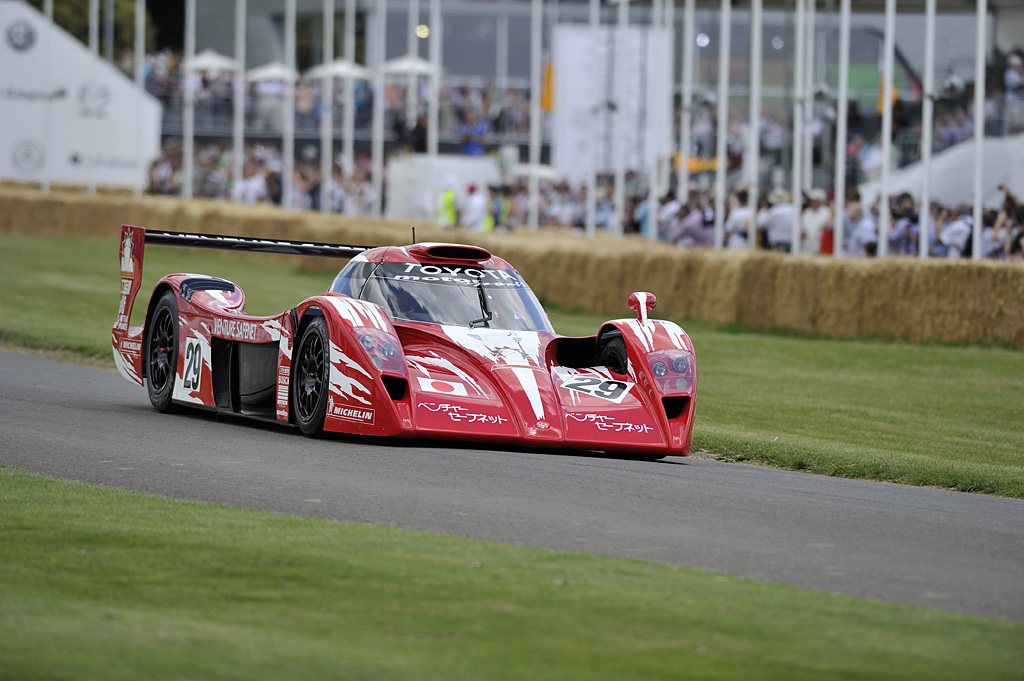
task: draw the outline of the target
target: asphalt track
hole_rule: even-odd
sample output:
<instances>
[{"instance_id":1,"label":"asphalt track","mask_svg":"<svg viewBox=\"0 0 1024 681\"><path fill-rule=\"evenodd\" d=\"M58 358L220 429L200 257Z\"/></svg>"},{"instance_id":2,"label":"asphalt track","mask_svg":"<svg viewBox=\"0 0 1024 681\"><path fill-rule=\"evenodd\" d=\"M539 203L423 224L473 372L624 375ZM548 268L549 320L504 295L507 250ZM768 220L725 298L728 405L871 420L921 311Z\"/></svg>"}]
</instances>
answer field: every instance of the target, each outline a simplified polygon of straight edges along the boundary
<instances>
[{"instance_id":1,"label":"asphalt track","mask_svg":"<svg viewBox=\"0 0 1024 681\"><path fill-rule=\"evenodd\" d=\"M291 428L210 414L164 415L152 410L145 392L113 372L0 351L0 463L52 475L190 499L350 521L385 523L456 535L571 551L636 557L871 598L1024 621L1024 501L819 476L699 459L669 458L660 462L642 462L565 453L538 453L383 440L308 440Z\"/></svg>"}]
</instances>

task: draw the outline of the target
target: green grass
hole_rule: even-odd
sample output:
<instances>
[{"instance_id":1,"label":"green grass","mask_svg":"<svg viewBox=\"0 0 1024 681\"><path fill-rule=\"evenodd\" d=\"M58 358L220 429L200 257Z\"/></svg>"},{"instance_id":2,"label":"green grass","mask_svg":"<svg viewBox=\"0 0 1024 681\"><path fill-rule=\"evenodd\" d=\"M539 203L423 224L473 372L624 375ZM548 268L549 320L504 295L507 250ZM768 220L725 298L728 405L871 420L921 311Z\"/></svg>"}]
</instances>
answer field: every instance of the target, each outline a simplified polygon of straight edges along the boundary
<instances>
[{"instance_id":1,"label":"green grass","mask_svg":"<svg viewBox=\"0 0 1024 681\"><path fill-rule=\"evenodd\" d=\"M932 345L903 345L872 341L837 341L776 332L770 333L685 322L698 354L699 382L694 448L722 460L751 461L822 474L873 479L1024 498L1024 353L1021 349ZM0 341L17 346L70 353L110 363L109 334L119 299L116 242L0 234ZM164 273L186 270L224 276L243 286L252 314L274 314L329 286L334 272L307 272L292 260L150 246L145 259L144 283L132 322L138 324L151 288ZM572 335L593 334L607 316L558 310L552 321L560 332ZM615 316L629 316L625 306Z\"/></svg>"},{"instance_id":2,"label":"green grass","mask_svg":"<svg viewBox=\"0 0 1024 681\"><path fill-rule=\"evenodd\" d=\"M193 503L0 468L0 679L417 679L821 679L1019 679L1024 663L1024 624L883 603L641 561L547 551L379 526L361 525Z\"/></svg>"}]
</instances>

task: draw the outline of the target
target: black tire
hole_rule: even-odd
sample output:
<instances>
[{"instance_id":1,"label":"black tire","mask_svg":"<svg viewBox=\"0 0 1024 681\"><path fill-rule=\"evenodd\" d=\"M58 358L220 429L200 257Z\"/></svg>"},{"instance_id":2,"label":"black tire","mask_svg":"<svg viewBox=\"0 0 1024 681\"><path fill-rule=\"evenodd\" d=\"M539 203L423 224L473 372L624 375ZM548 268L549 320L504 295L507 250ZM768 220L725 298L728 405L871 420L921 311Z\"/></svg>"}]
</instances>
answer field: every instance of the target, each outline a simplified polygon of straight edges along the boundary
<instances>
[{"instance_id":1,"label":"black tire","mask_svg":"<svg viewBox=\"0 0 1024 681\"><path fill-rule=\"evenodd\" d=\"M620 333L616 332L606 334L602 336L598 350L596 365L609 367L614 372L620 374L626 374L628 371L628 355L625 343Z\"/></svg>"},{"instance_id":2,"label":"black tire","mask_svg":"<svg viewBox=\"0 0 1024 681\"><path fill-rule=\"evenodd\" d=\"M328 400L330 367L329 348L329 337L326 322L321 316L311 321L302 334L292 366L291 379L291 400L295 423L306 436L319 437L323 435Z\"/></svg>"},{"instance_id":3,"label":"black tire","mask_svg":"<svg viewBox=\"0 0 1024 681\"><path fill-rule=\"evenodd\" d=\"M174 292L166 291L158 301L147 324L145 342L146 381L148 394L153 407L158 411L169 414L180 410L172 402L173 390L177 372L178 332L178 309Z\"/></svg>"}]
</instances>

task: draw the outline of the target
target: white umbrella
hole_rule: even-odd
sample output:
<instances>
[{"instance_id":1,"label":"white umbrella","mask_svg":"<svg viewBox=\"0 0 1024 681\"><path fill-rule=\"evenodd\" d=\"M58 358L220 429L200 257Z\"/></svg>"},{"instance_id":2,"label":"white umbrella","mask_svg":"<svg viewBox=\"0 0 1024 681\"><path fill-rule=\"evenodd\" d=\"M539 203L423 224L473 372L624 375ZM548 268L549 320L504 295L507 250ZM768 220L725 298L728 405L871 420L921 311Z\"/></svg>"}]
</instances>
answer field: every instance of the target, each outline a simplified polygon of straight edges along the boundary
<instances>
[{"instance_id":1,"label":"white umbrella","mask_svg":"<svg viewBox=\"0 0 1024 681\"><path fill-rule=\"evenodd\" d=\"M305 74L305 78L310 79L320 79L326 76L330 76L336 78L351 78L355 79L368 80L372 78L372 72L367 68L359 64L342 59L338 59L326 64L320 64L308 70Z\"/></svg>"},{"instance_id":2,"label":"white umbrella","mask_svg":"<svg viewBox=\"0 0 1024 681\"><path fill-rule=\"evenodd\" d=\"M207 49L197 54L187 65L187 70L195 72L233 72L236 67L236 61L211 49Z\"/></svg>"},{"instance_id":3,"label":"white umbrella","mask_svg":"<svg viewBox=\"0 0 1024 681\"><path fill-rule=\"evenodd\" d=\"M384 72L387 74L416 75L429 76L435 72L434 65L429 61L417 56L409 55L387 61L384 65Z\"/></svg>"},{"instance_id":4,"label":"white umbrella","mask_svg":"<svg viewBox=\"0 0 1024 681\"><path fill-rule=\"evenodd\" d=\"M246 72L246 78L249 82L272 81L293 81L297 80L297 73L280 62L272 62L263 66L250 70Z\"/></svg>"}]
</instances>

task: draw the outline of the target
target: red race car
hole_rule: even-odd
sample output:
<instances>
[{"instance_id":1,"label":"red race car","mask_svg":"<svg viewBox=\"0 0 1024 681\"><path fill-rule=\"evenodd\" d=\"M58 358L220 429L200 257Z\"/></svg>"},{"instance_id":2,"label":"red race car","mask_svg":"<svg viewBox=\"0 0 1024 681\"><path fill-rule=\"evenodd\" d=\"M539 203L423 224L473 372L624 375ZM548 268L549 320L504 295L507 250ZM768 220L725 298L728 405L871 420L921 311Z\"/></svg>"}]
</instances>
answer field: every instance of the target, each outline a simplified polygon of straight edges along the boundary
<instances>
[{"instance_id":1,"label":"red race car","mask_svg":"<svg viewBox=\"0 0 1024 681\"><path fill-rule=\"evenodd\" d=\"M674 323L647 317L657 300L649 293L633 293L628 300L637 317L608 321L592 337L557 336L537 298L512 265L477 246L437 243L372 248L157 231L124 225L120 242L121 302L112 334L113 355L121 375L146 389L154 408L165 413L191 406L290 424L313 437L329 432L396 437L454 439L532 447L601 450L653 458L690 453L695 404L696 368L693 346L687 334ZM129 326L133 304L140 288L145 244L155 244L350 258L326 292L304 299L293 308L273 316L248 316L242 289L226 279L196 274L170 274L159 280L150 298L143 326Z\"/></svg>"}]
</instances>

